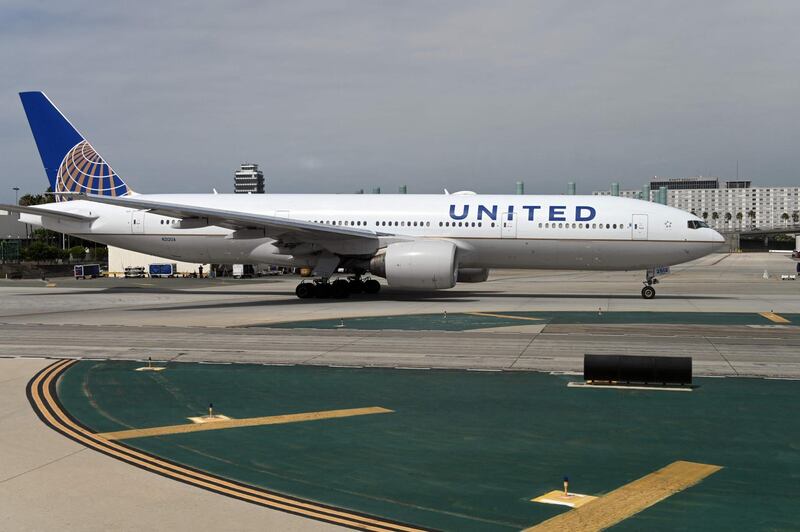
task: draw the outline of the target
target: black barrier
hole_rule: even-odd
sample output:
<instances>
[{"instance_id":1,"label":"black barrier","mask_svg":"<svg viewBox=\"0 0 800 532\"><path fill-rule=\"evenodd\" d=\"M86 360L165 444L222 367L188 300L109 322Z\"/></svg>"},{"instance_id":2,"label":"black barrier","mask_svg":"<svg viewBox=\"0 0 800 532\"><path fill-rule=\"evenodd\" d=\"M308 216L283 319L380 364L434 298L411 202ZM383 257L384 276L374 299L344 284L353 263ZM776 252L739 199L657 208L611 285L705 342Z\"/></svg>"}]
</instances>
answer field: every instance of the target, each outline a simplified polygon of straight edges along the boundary
<instances>
[{"instance_id":1,"label":"black barrier","mask_svg":"<svg viewBox=\"0 0 800 532\"><path fill-rule=\"evenodd\" d=\"M588 381L613 382L621 383L668 384L692 384L692 357L672 357L621 355L601 355L585 354L584 359L584 380Z\"/></svg>"}]
</instances>

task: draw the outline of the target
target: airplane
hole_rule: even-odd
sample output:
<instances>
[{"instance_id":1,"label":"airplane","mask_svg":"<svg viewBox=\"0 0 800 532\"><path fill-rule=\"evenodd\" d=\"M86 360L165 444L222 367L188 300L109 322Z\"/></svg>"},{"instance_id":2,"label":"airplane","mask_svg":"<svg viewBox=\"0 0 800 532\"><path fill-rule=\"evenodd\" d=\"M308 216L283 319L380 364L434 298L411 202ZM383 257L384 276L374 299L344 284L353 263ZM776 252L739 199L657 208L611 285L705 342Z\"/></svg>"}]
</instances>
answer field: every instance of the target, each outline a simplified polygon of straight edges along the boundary
<instances>
[{"instance_id":1,"label":"airplane","mask_svg":"<svg viewBox=\"0 0 800 532\"><path fill-rule=\"evenodd\" d=\"M650 201L608 196L554 195L481 195L466 191L441 194L380 195L340 194L145 194L135 192L42 92L20 92L20 97L56 201L37 206L0 205L0 209L19 213L23 222L104 244L180 261L200 263L263 263L312 269L313 281L304 280L295 288L298 298L343 298L355 293L376 294L382 286L374 277L384 278L389 287L405 290L447 290L460 282L473 283L486 281L492 268L616 271L645 270L641 297L653 299L658 276L668 273L669 266L690 261L714 252L725 239L696 215Z\"/></svg>"}]
</instances>

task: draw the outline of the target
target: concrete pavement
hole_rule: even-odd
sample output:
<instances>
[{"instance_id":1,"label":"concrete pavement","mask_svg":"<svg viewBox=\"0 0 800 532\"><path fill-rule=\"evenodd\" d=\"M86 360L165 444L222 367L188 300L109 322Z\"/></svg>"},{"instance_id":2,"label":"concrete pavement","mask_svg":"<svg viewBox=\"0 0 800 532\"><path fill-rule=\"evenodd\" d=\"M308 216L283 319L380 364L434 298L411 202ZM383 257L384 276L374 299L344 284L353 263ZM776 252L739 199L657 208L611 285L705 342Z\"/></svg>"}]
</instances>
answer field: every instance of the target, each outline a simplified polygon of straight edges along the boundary
<instances>
[{"instance_id":1,"label":"concrete pavement","mask_svg":"<svg viewBox=\"0 0 800 532\"><path fill-rule=\"evenodd\" d=\"M338 527L257 506L215 494L155 475L93 451L64 437L43 424L32 411L25 394L25 387L33 375L52 361L29 359L0 359L0 487L0 529L21 531L59 530L80 531L133 530L285 530L290 531L343 530Z\"/></svg>"}]
</instances>

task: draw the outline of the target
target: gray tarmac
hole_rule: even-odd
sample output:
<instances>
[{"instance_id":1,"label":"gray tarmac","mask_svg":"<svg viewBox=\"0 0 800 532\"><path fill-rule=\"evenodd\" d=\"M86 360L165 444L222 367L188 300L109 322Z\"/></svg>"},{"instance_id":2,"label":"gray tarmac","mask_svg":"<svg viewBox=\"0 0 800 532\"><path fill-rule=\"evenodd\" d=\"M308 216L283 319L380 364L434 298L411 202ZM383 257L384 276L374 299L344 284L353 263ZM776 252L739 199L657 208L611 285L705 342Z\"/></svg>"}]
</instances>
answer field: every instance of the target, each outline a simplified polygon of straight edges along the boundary
<instances>
[{"instance_id":1,"label":"gray tarmac","mask_svg":"<svg viewBox=\"0 0 800 532\"><path fill-rule=\"evenodd\" d=\"M800 327L783 325L750 326L600 325L526 325L468 332L416 331L293 330L268 328L286 321L429 313L539 311L767 312L800 313L800 281L780 281L780 274L793 271L795 264L783 254L719 254L679 266L657 286L659 295L653 301L640 298L641 272L496 271L487 283L458 285L454 290L426 293L403 293L385 289L377 298L363 295L344 300L298 300L292 292L299 279L292 276L252 280L146 279L50 280L51 287L41 282L0 281L0 335L0 356L76 357L224 362L514 370L581 371L584 353L646 354L694 356L696 374L800 378Z\"/></svg>"},{"instance_id":2,"label":"gray tarmac","mask_svg":"<svg viewBox=\"0 0 800 532\"><path fill-rule=\"evenodd\" d=\"M753 312L800 313L800 281L780 281L780 273L793 273L796 264L779 254L714 255L678 267L657 286L658 294L654 301L640 298L642 272L501 271L493 273L489 281L434 293L401 293L385 290L377 297L360 296L345 300L297 300L293 292L299 278L287 276L253 280L123 279L24 281L0 280L0 358L0 451L0 502L12 511L0 512L0 529L16 530L169 529L244 529L317 530L333 527L215 495L140 470L89 450L50 430L34 416L24 394L25 383L48 362L40 357L140 359L187 361L498 370L581 371L584 353L687 355L694 357L695 375L800 378L800 326L615 325L530 325L461 332L380 330L376 331L287 329L263 327L286 321L427 313L527 311L598 311Z\"/></svg>"},{"instance_id":3,"label":"gray tarmac","mask_svg":"<svg viewBox=\"0 0 800 532\"><path fill-rule=\"evenodd\" d=\"M0 485L0 530L17 531L65 530L74 531L143 530L281 530L297 532L316 530L343 530L342 528L257 506L186 485L137 468L89 449L63 436L44 425L34 414L25 395L25 387L32 376L52 361L31 359L0 359Z\"/></svg>"},{"instance_id":4,"label":"gray tarmac","mask_svg":"<svg viewBox=\"0 0 800 532\"><path fill-rule=\"evenodd\" d=\"M50 279L51 288L41 281L0 281L0 323L56 325L180 326L225 327L275 323L293 320L423 313L489 311L559 311L563 310L725 312L800 312L800 281L780 281L780 274L793 273L796 265L783 254L717 254L677 267L656 286L658 294L654 300L643 300L640 295L643 272L584 272L507 270L494 272L486 283L460 284L450 290L423 293L394 291L385 287L378 296L359 296L344 300L297 300L293 291L300 279L294 276L273 277L256 280L164 279L98 279L94 280ZM762 279L765 270L770 278Z\"/></svg>"}]
</instances>

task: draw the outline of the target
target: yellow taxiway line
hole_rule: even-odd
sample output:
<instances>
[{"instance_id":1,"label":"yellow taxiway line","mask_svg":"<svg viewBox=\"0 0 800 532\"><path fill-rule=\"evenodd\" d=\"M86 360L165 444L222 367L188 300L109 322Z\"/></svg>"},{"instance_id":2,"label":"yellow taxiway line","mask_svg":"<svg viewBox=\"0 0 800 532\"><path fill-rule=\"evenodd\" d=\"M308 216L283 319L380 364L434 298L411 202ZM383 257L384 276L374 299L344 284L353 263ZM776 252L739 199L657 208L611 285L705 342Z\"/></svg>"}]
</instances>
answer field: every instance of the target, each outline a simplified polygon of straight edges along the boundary
<instances>
[{"instance_id":1,"label":"yellow taxiway line","mask_svg":"<svg viewBox=\"0 0 800 532\"><path fill-rule=\"evenodd\" d=\"M708 476L720 470L720 466L682 461L676 461L666 467L640 478L588 503L547 520L526 530L539 532L544 531L559 531L584 532L604 530L624 520L670 496L698 483Z\"/></svg>"},{"instance_id":2,"label":"yellow taxiway line","mask_svg":"<svg viewBox=\"0 0 800 532\"><path fill-rule=\"evenodd\" d=\"M480 312L468 312L467 315L481 316L494 317L499 318L520 320L529 321L542 321L542 318L538 318L518 316L511 315L499 314Z\"/></svg>"},{"instance_id":3,"label":"yellow taxiway line","mask_svg":"<svg viewBox=\"0 0 800 532\"><path fill-rule=\"evenodd\" d=\"M792 323L790 321L783 317L779 315L772 312L761 312L760 315L765 318L775 323L786 324Z\"/></svg>"},{"instance_id":4,"label":"yellow taxiway line","mask_svg":"<svg viewBox=\"0 0 800 532\"><path fill-rule=\"evenodd\" d=\"M195 423L127 430L102 433L98 433L97 436L108 440L118 440L196 432L234 428L302 422L374 414L390 413L394 411L380 407L361 408L334 410L270 416L250 418L224 420L198 424Z\"/></svg>"}]
</instances>

